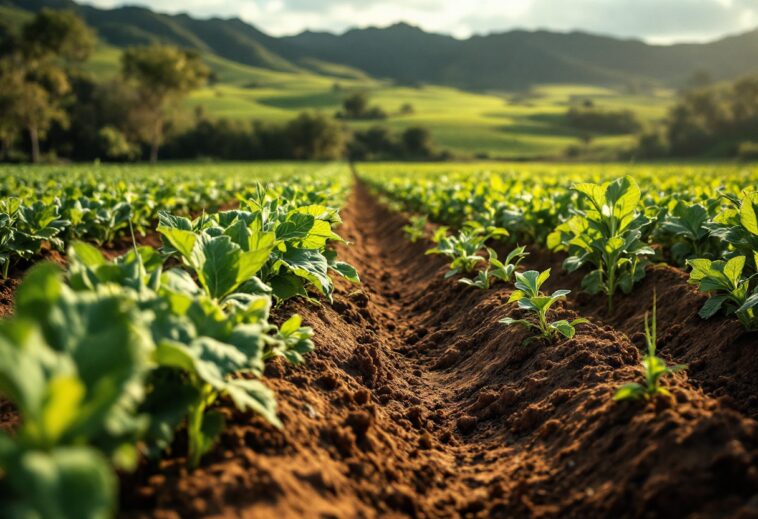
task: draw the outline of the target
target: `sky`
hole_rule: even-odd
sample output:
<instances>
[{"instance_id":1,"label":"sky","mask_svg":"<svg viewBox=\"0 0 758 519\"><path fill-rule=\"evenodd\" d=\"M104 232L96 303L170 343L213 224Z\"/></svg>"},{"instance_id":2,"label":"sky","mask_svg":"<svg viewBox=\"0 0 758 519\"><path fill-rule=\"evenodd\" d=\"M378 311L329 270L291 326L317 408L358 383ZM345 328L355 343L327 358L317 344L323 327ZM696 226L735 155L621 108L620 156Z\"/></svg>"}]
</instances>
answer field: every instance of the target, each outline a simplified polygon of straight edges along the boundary
<instances>
[{"instance_id":1,"label":"sky","mask_svg":"<svg viewBox=\"0 0 758 519\"><path fill-rule=\"evenodd\" d=\"M622 37L640 38L651 43L665 44L686 41L705 41L755 28L758 24L758 0L180 0L86 0L82 2L106 8L122 5L146 5L157 11L171 13L185 12L197 17L238 17L269 34L278 36L297 33L307 29L341 32L354 27L384 26L403 21L429 31L451 34L459 38L517 28L534 29L541 28L564 31L576 29Z\"/></svg>"}]
</instances>

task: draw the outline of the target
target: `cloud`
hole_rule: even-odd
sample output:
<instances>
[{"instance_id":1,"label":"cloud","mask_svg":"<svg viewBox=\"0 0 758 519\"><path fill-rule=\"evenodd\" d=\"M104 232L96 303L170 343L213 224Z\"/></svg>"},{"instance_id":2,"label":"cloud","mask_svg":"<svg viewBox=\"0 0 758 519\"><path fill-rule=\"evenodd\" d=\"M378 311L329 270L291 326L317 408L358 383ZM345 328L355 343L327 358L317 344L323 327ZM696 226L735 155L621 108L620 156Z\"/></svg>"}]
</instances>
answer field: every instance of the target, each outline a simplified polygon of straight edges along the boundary
<instances>
[{"instance_id":1,"label":"cloud","mask_svg":"<svg viewBox=\"0 0 758 519\"><path fill-rule=\"evenodd\" d=\"M295 33L306 29L317 30L343 31L353 27L382 26L402 21L417 25L429 31L449 33L459 37L508 30L514 28L566 30L583 30L666 43L675 41L712 39L727 34L751 29L758 24L758 0L467 0L183 0L87 0L92 4L107 8L127 4L141 4L163 12L187 12L196 16L237 16L271 34L278 35Z\"/></svg>"}]
</instances>

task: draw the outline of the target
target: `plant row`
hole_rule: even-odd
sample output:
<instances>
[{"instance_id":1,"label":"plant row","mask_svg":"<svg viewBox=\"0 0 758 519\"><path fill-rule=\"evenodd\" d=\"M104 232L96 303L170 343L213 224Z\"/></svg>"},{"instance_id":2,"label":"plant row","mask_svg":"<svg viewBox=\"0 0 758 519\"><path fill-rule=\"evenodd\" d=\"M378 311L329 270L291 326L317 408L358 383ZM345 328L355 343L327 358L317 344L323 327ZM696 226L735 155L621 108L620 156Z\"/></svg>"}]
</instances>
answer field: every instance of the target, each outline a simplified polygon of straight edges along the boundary
<instances>
[{"instance_id":1,"label":"plant row","mask_svg":"<svg viewBox=\"0 0 758 519\"><path fill-rule=\"evenodd\" d=\"M753 185L735 193L728 191L742 186L743 177L723 178L720 187L684 174L682 178L641 176L645 193L634 178L628 176L602 182L571 182L571 177L547 181L541 186L539 178L526 178L519 174L506 175L488 174L460 176L389 173L387 169L363 177L404 209L421 214L438 223L453 225L463 231L457 238L466 254L460 262L473 262L487 239L494 238L513 243L528 242L566 255L563 269L582 274L582 289L589 294L604 294L610 312L617 292L629 293L645 275L647 264L662 260L690 269L690 282L711 296L700 312L701 317L708 318L720 311L735 315L747 329L758 329L758 288L756 284L756 264L758 260L758 194ZM470 233L470 229L498 229L498 235Z\"/></svg>"},{"instance_id":2,"label":"plant row","mask_svg":"<svg viewBox=\"0 0 758 519\"><path fill-rule=\"evenodd\" d=\"M293 297L331 297L334 273L358 283L356 270L338 259L328 244L342 240L333 229L341 222L331 189L322 190L319 181L301 182L297 188L291 182L267 189L259 184L237 209L201 215L193 220L161 211L157 229L163 240L162 248L138 247L110 261L96 247L79 241L69 245L66 272L46 261L31 268L17 292L15 317L0 323L0 393L13 402L21 422L14 434L0 433L0 506L5 517L108 518L116 512L117 471L131 471L144 459L165 455L184 456L191 467L197 466L226 426L219 402L259 415L277 429L284 426L278 415L275 397L264 381L265 364L278 357L299 364L313 347L311 330L294 314L277 327L269 320L271 307Z\"/></svg>"},{"instance_id":3,"label":"plant row","mask_svg":"<svg viewBox=\"0 0 758 519\"><path fill-rule=\"evenodd\" d=\"M189 167L129 168L108 166L88 167L77 166L0 168L0 177L3 181L0 190L0 272L5 278L19 262L32 263L41 257L44 248L63 252L73 241L84 241L102 246L129 235L130 229L141 235L152 228L160 211L187 214L215 208L232 201L246 199L259 180L280 180L293 175L295 171L285 164L266 167L256 166L210 168L201 171ZM319 171L325 189L346 174L343 167L336 165L312 167L313 171ZM337 183L344 189L344 180Z\"/></svg>"}]
</instances>

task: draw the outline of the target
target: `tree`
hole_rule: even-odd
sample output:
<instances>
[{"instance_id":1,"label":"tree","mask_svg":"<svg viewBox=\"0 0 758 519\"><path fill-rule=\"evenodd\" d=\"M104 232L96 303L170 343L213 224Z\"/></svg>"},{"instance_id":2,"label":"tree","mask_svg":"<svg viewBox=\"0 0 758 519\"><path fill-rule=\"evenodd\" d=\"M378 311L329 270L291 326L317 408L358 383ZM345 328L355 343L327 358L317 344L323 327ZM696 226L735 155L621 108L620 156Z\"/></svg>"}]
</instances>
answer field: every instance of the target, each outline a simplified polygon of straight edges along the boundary
<instances>
[{"instance_id":1,"label":"tree","mask_svg":"<svg viewBox=\"0 0 758 519\"><path fill-rule=\"evenodd\" d=\"M344 141L341 128L336 122L322 114L304 112L287 124L286 132L292 146L292 157L296 159L319 160L327 160L339 158L342 154L344 149Z\"/></svg>"},{"instance_id":2,"label":"tree","mask_svg":"<svg viewBox=\"0 0 758 519\"><path fill-rule=\"evenodd\" d=\"M52 56L62 59L70 64L83 62L88 59L96 44L96 36L90 27L72 11L56 11L48 9L43 9L28 23L22 29L22 38L27 56L32 59L46 59Z\"/></svg>"},{"instance_id":3,"label":"tree","mask_svg":"<svg viewBox=\"0 0 758 519\"><path fill-rule=\"evenodd\" d=\"M346 118L353 118L355 119L363 117L368 109L369 103L369 99L367 94L363 92L356 92L346 97L343 101L343 107Z\"/></svg>"},{"instance_id":4,"label":"tree","mask_svg":"<svg viewBox=\"0 0 758 519\"><path fill-rule=\"evenodd\" d=\"M16 135L22 131L28 132L33 162L38 162L40 157L39 141L46 135L53 123L66 124L68 119L62 107L64 96L71 90L66 68L77 62L85 61L93 49L96 40L93 32L73 12L44 9L23 27L20 37L8 36L2 44L4 54L0 62L0 119L4 120L0 131L5 145L14 140Z\"/></svg>"},{"instance_id":5,"label":"tree","mask_svg":"<svg viewBox=\"0 0 758 519\"><path fill-rule=\"evenodd\" d=\"M179 102L193 90L205 84L209 76L209 70L197 53L168 46L155 45L147 47L137 47L126 50L122 56L122 74L124 78L134 83L137 91L138 105L133 113L133 119L137 131L141 139L150 145L150 161L154 164L157 160L159 147L163 141L167 122L173 115Z\"/></svg>"}]
</instances>

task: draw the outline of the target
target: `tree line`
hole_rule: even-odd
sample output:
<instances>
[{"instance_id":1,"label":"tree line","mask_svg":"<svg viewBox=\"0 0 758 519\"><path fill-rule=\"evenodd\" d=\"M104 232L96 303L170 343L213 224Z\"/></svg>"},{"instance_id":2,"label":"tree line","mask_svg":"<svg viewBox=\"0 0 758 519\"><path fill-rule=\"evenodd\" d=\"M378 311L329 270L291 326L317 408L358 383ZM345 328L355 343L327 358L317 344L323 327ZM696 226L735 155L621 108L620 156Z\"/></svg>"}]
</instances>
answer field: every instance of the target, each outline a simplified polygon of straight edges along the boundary
<instances>
[{"instance_id":1,"label":"tree line","mask_svg":"<svg viewBox=\"0 0 758 519\"><path fill-rule=\"evenodd\" d=\"M6 27L0 31L0 160L39 162L45 158L84 161L99 159L117 161L141 160L182 159L208 158L226 160L282 159L325 160L347 156L367 159L371 157L429 159L440 158L427 129L413 128L394 133L387 129L350 132L331 116L315 111L304 112L283 124L269 124L258 121L235 121L211 118L201 107L192 114L182 108L182 103L192 91L206 85L212 73L197 52L161 45L128 48L122 53L118 78L108 81L99 81L83 67L97 45L97 35L73 12L44 9L19 29ZM345 97L343 113L349 118L382 118L383 114L374 107L368 107L368 98L362 93ZM383 135L383 140L367 139L365 133Z\"/></svg>"},{"instance_id":2,"label":"tree line","mask_svg":"<svg viewBox=\"0 0 758 519\"><path fill-rule=\"evenodd\" d=\"M642 158L683 157L736 157L755 160L758 156L758 76L748 76L731 83L693 86L682 91L663 122L642 132L639 136L635 154Z\"/></svg>"}]
</instances>

